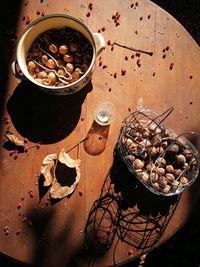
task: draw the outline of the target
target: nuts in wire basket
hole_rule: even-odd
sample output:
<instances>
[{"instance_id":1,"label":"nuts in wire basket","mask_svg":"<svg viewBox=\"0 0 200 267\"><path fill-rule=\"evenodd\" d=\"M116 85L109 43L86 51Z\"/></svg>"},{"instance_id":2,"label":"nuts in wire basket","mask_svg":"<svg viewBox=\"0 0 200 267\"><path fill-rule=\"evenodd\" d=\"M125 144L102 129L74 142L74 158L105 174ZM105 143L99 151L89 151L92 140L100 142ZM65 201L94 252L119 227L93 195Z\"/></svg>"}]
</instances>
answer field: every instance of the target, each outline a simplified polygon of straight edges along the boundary
<instances>
[{"instance_id":1,"label":"nuts in wire basket","mask_svg":"<svg viewBox=\"0 0 200 267\"><path fill-rule=\"evenodd\" d=\"M184 136L190 134L198 134L193 132L185 133L178 135L174 130L166 128L163 122L173 110L173 107L166 110L163 114L159 114L147 108L142 108L132 113L124 120L116 146L120 156L127 166L130 172L134 174L138 180L144 184L149 190L156 194L166 196L170 196L179 194L196 180L199 172L199 154L194 145Z\"/></svg>"}]
</instances>

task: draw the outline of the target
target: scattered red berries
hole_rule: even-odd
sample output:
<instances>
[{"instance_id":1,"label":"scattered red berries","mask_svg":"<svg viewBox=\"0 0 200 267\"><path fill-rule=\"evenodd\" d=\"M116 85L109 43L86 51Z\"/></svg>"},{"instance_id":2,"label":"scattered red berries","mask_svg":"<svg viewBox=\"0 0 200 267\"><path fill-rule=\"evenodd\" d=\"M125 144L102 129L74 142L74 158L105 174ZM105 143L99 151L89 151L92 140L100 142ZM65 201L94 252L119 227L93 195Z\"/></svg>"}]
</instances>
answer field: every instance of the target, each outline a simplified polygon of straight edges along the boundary
<instances>
[{"instance_id":1,"label":"scattered red berries","mask_svg":"<svg viewBox=\"0 0 200 267\"><path fill-rule=\"evenodd\" d=\"M119 26L120 24L120 19L119 21L120 17L120 13L118 11L114 10L112 17L113 21L114 19L115 26Z\"/></svg>"}]
</instances>

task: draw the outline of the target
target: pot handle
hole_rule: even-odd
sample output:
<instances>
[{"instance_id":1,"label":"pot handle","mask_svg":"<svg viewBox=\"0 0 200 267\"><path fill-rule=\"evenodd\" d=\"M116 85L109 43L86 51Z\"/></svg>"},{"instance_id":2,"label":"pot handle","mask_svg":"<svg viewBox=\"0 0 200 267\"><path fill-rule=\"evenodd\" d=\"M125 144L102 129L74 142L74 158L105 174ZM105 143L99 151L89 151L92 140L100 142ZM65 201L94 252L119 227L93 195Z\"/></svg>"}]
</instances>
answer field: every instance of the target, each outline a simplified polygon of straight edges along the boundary
<instances>
[{"instance_id":1,"label":"pot handle","mask_svg":"<svg viewBox=\"0 0 200 267\"><path fill-rule=\"evenodd\" d=\"M96 55L98 56L105 48L105 41L103 35L99 33L93 33L94 38L95 38L97 49Z\"/></svg>"},{"instance_id":2,"label":"pot handle","mask_svg":"<svg viewBox=\"0 0 200 267\"><path fill-rule=\"evenodd\" d=\"M13 61L11 64L11 69L14 75L17 79L23 80L27 80L27 79L21 72L20 74L18 63L17 61Z\"/></svg>"}]
</instances>

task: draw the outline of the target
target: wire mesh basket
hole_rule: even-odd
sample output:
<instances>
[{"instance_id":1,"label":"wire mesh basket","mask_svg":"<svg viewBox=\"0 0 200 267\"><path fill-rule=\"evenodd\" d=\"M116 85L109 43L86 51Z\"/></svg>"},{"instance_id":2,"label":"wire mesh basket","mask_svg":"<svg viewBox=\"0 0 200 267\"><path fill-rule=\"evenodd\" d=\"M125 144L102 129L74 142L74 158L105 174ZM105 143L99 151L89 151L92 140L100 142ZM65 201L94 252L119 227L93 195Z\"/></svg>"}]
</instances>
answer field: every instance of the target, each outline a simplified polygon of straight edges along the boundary
<instances>
[{"instance_id":1,"label":"wire mesh basket","mask_svg":"<svg viewBox=\"0 0 200 267\"><path fill-rule=\"evenodd\" d=\"M189 134L198 134L193 132L185 133L179 135L173 130L165 127L164 121L174 109L170 108L163 113L159 114L147 108L142 108L130 114L123 122L117 142L116 147L122 159L125 163L131 173L151 191L157 195L170 196L179 194L194 182L198 176L199 172L199 153L193 144L185 137Z\"/></svg>"}]
</instances>

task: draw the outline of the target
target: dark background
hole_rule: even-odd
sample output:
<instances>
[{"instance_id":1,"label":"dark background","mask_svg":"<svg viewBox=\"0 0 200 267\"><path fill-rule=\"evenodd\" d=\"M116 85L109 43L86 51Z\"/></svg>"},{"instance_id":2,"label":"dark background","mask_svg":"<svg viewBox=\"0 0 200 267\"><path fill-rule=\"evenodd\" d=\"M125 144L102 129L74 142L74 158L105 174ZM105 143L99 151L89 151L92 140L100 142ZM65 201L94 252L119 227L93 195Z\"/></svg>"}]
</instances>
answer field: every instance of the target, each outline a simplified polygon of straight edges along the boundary
<instances>
[{"instance_id":1,"label":"dark background","mask_svg":"<svg viewBox=\"0 0 200 267\"><path fill-rule=\"evenodd\" d=\"M200 205L199 203L190 219L177 233L161 246L149 253L143 266L148 267L200 267L200 243L199 245L200 237ZM177 19L190 34L199 46L200 44L200 0L154 0L153 2L160 6ZM17 19L17 4L20 8L20 1L12 0L14 1L5 1L6 8L4 6L5 13L2 9L2 13L0 20L0 34L1 40L0 44L1 54L8 54L7 51L12 45L12 43L16 37L11 26ZM0 254L0 267L21 267L28 266L13 261L5 256ZM0 82L3 89L6 82L7 74L7 70L6 57L0 59L5 64L1 64L1 77ZM140 258L123 265L123 267L134 267L139 266ZM11 38L10 46L5 47L2 42L3 38ZM3 90L1 90L0 97L0 107L3 100ZM13 15L13 7L15 11ZM66 266L70 267L74 266Z\"/></svg>"}]
</instances>

